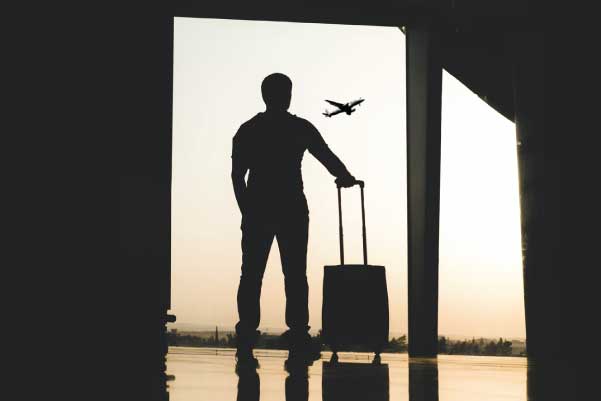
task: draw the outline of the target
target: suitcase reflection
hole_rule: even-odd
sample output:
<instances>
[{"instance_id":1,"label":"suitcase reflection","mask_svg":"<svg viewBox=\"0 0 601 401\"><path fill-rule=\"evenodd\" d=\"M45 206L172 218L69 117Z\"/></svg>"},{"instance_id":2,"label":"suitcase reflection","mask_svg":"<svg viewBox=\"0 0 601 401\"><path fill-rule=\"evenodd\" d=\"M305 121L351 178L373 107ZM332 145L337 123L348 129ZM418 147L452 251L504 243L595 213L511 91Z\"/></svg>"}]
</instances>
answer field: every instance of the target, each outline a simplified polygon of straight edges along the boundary
<instances>
[{"instance_id":1,"label":"suitcase reflection","mask_svg":"<svg viewBox=\"0 0 601 401\"><path fill-rule=\"evenodd\" d=\"M387 364L356 363L342 362L334 363L323 361L322 384L322 393L323 401L389 401L389 370Z\"/></svg>"}]
</instances>

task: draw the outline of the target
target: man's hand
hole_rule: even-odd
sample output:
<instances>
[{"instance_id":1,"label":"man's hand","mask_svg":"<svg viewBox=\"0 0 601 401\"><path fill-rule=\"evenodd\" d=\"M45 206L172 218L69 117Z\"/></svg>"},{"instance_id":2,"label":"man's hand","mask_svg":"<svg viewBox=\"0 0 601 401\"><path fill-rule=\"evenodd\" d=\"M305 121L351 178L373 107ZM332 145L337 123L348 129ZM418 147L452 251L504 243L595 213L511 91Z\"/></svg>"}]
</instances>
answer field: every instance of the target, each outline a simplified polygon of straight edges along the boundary
<instances>
[{"instance_id":1,"label":"man's hand","mask_svg":"<svg viewBox=\"0 0 601 401\"><path fill-rule=\"evenodd\" d=\"M338 187L344 187L346 188L354 186L357 182L357 181L354 176L353 176L349 174L349 175L341 177L338 177L335 181Z\"/></svg>"}]
</instances>

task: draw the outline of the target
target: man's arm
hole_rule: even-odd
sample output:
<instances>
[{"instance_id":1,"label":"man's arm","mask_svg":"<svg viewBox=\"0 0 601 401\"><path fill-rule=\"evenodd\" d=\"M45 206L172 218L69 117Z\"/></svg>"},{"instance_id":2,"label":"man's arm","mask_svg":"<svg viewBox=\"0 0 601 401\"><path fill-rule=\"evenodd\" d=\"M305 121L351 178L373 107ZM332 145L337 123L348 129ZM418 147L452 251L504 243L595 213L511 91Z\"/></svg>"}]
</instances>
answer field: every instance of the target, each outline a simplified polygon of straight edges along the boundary
<instances>
[{"instance_id":1,"label":"man's arm","mask_svg":"<svg viewBox=\"0 0 601 401\"><path fill-rule=\"evenodd\" d=\"M311 131L311 135L308 150L333 176L337 177L336 183L345 186L350 186L355 184L355 178L350 173L342 162L331 150L317 129L311 124L307 122Z\"/></svg>"},{"instance_id":2,"label":"man's arm","mask_svg":"<svg viewBox=\"0 0 601 401\"><path fill-rule=\"evenodd\" d=\"M243 146L241 144L238 135L236 135L233 140L232 155L232 168L231 175L233 187L237 203L242 214L244 214L245 206L245 198L247 187L245 179L246 172L249 170L245 159Z\"/></svg>"}]
</instances>

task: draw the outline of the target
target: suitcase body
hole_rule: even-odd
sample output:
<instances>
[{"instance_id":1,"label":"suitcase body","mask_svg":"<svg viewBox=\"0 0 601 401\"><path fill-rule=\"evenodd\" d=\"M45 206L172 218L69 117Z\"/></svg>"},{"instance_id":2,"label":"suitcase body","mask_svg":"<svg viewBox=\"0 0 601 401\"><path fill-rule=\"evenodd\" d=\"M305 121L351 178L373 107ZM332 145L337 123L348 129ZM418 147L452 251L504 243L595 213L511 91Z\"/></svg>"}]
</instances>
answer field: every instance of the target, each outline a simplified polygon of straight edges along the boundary
<instances>
[{"instance_id":1,"label":"suitcase body","mask_svg":"<svg viewBox=\"0 0 601 401\"><path fill-rule=\"evenodd\" d=\"M373 351L378 355L384 346L388 343L389 327L389 310L386 277L384 266L368 265L367 260L367 253L363 188L363 182L359 181L361 189L361 196L363 231L363 264L344 264L344 252L340 187L338 187L339 221L340 253L341 263L338 265L324 266L322 316L322 339L334 352L348 350Z\"/></svg>"},{"instance_id":2,"label":"suitcase body","mask_svg":"<svg viewBox=\"0 0 601 401\"><path fill-rule=\"evenodd\" d=\"M384 266L362 265L338 265L324 267L322 319L322 336L324 343L328 344L334 352L354 349L379 353L388 342L389 326L389 311L386 279Z\"/></svg>"}]
</instances>

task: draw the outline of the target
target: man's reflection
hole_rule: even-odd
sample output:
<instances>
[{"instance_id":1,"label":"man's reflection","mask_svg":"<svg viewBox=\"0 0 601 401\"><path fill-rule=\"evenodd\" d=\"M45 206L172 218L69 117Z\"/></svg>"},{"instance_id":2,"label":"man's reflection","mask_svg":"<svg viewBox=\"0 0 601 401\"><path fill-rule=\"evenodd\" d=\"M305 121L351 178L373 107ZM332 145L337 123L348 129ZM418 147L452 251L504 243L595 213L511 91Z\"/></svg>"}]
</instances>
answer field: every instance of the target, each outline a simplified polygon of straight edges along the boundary
<instances>
[{"instance_id":1,"label":"man's reflection","mask_svg":"<svg viewBox=\"0 0 601 401\"><path fill-rule=\"evenodd\" d=\"M286 365L285 368L289 375L285 380L285 393L286 401L308 401L308 390L309 386L308 379L308 366L303 364L297 365ZM260 379L256 369L250 366L243 368L237 368L236 373L238 376L238 386L237 401L260 401Z\"/></svg>"},{"instance_id":2,"label":"man's reflection","mask_svg":"<svg viewBox=\"0 0 601 401\"><path fill-rule=\"evenodd\" d=\"M254 367L248 367L244 368L240 368L236 369L236 373L238 376L238 386L237 401L259 401L260 397L260 381L258 373Z\"/></svg>"},{"instance_id":3,"label":"man's reflection","mask_svg":"<svg viewBox=\"0 0 601 401\"><path fill-rule=\"evenodd\" d=\"M308 370L308 366L304 364L292 365L288 364L284 367L289 374L285 381L285 391L286 401L307 401L309 395Z\"/></svg>"},{"instance_id":4,"label":"man's reflection","mask_svg":"<svg viewBox=\"0 0 601 401\"><path fill-rule=\"evenodd\" d=\"M415 358L409 358L409 401L439 401L438 386L438 368L437 359Z\"/></svg>"},{"instance_id":5,"label":"man's reflection","mask_svg":"<svg viewBox=\"0 0 601 401\"><path fill-rule=\"evenodd\" d=\"M389 401L389 372L387 364L350 363L332 363L323 361L322 388L322 393L323 401Z\"/></svg>"}]
</instances>

